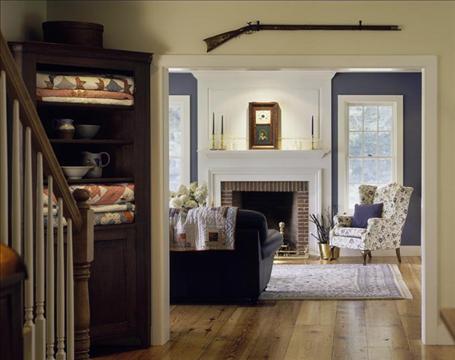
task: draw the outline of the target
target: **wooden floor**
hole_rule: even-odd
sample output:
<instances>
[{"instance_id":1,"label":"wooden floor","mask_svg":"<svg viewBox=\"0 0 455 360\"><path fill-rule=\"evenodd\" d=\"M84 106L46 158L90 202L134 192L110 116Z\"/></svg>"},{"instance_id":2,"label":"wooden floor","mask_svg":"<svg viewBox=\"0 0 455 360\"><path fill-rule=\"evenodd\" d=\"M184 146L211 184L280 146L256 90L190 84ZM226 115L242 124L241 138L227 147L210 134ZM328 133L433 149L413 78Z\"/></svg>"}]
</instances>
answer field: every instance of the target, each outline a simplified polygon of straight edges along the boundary
<instances>
[{"instance_id":1,"label":"wooden floor","mask_svg":"<svg viewBox=\"0 0 455 360\"><path fill-rule=\"evenodd\" d=\"M421 291L420 280L421 262L419 257L404 257L400 269L413 296L413 300L325 301L286 301L264 302L254 306L172 306L171 311L171 340L165 345L144 350L125 353L101 358L105 359L173 359L177 360L260 359L350 360L363 359L375 360L422 359L455 360L455 347L422 346L420 339L420 317ZM373 262L397 262L391 257L377 258L373 256ZM346 263L361 262L359 258L344 258L338 262ZM319 263L319 260L308 260L299 262L312 263Z\"/></svg>"}]
</instances>

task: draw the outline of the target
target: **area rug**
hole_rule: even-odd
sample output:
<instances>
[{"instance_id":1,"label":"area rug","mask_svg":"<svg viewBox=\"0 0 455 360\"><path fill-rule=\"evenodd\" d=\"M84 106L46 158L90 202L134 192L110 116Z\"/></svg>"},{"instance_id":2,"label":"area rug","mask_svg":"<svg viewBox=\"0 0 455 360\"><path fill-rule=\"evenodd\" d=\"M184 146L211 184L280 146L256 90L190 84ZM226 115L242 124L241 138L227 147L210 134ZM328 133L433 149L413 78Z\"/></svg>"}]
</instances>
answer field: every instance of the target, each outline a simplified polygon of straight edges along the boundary
<instances>
[{"instance_id":1,"label":"area rug","mask_svg":"<svg viewBox=\"0 0 455 360\"><path fill-rule=\"evenodd\" d=\"M412 299L412 296L403 279L397 265L387 264L369 264L365 267L361 264L334 264L310 265L274 264L271 279L265 291L260 296L260 300L303 300L307 299L322 300L349 300L372 299Z\"/></svg>"}]
</instances>

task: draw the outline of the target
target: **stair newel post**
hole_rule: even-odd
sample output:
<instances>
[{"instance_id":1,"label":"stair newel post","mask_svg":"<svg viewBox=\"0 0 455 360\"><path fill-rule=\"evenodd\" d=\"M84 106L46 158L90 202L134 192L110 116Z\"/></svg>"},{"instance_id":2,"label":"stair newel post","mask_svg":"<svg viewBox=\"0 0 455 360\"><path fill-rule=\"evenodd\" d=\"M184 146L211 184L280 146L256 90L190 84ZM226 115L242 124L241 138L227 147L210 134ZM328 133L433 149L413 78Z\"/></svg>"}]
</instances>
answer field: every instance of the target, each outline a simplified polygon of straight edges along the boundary
<instances>
[{"instance_id":1,"label":"stair newel post","mask_svg":"<svg viewBox=\"0 0 455 360\"><path fill-rule=\"evenodd\" d=\"M89 283L91 264L94 258L94 235L93 212L87 202L90 194L87 190L81 189L76 189L73 194L80 212L82 220L82 226L74 235L73 247L74 253L74 306L75 312L74 316L75 332L75 359L88 359L90 346L90 316Z\"/></svg>"}]
</instances>

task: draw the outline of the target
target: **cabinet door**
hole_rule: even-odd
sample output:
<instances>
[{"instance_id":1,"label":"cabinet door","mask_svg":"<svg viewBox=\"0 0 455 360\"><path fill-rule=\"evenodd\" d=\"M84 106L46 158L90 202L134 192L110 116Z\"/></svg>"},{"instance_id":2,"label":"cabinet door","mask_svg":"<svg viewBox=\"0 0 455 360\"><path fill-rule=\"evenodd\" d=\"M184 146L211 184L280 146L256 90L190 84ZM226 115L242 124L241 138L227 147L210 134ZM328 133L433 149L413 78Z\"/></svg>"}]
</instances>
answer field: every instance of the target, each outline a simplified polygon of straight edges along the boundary
<instances>
[{"instance_id":1,"label":"cabinet door","mask_svg":"<svg viewBox=\"0 0 455 360\"><path fill-rule=\"evenodd\" d=\"M90 287L91 325L91 344L96 353L103 352L103 347L140 346L141 342L138 332L136 308L137 290L137 270L136 266L137 262L135 225L116 226L96 227L95 232L94 259L91 270Z\"/></svg>"}]
</instances>

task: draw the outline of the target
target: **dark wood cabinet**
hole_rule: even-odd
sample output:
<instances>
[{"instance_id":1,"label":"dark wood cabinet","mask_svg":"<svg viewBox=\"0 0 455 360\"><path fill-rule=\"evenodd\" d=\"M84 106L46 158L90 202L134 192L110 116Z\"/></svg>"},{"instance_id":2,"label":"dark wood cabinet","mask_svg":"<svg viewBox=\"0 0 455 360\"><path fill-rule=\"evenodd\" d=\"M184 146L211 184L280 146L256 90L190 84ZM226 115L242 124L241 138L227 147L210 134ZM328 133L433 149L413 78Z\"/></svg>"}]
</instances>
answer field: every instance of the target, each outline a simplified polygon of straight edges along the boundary
<instances>
[{"instance_id":1,"label":"dark wood cabinet","mask_svg":"<svg viewBox=\"0 0 455 360\"><path fill-rule=\"evenodd\" d=\"M35 99L36 89L36 73L40 71L93 74L111 74L126 75L134 78L134 104L130 106L95 104L58 103L35 101L38 112L60 164L75 164L82 151L107 152L111 155L111 163L103 172L103 178L70 180L69 184L135 182L135 219L133 224L95 226L95 251L90 280L91 328L91 341L93 353L113 348L117 351L123 347L147 347L150 340L150 310L151 306L150 285L151 232L150 195L151 158L150 153L150 70L152 54L144 53L38 42L11 43L11 48L31 96ZM80 122L101 125L100 133L93 139L60 139L56 137L53 122L57 118L70 118Z\"/></svg>"}]
</instances>

